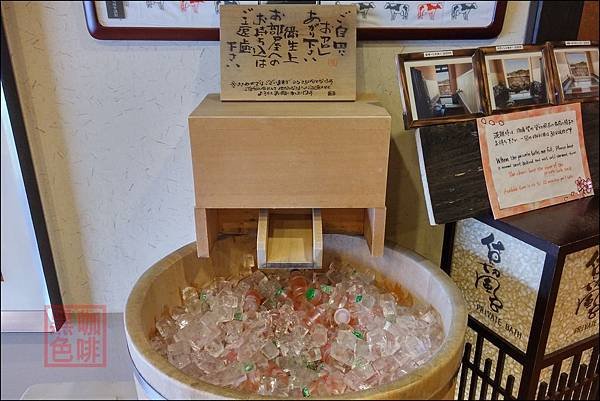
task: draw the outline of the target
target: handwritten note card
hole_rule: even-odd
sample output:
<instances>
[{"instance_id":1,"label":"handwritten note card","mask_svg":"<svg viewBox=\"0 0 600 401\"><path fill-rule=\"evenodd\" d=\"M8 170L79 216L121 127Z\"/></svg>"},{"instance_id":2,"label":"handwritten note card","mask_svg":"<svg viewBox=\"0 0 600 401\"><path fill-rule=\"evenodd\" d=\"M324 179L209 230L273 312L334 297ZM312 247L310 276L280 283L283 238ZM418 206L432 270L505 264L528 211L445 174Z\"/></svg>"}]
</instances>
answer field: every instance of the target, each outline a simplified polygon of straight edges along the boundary
<instances>
[{"instance_id":1,"label":"handwritten note card","mask_svg":"<svg viewBox=\"0 0 600 401\"><path fill-rule=\"evenodd\" d=\"M221 7L220 41L221 45L221 100L300 100L356 100L356 7L352 5L339 6L293 5L248 5L242 6L226 5Z\"/></svg>"},{"instance_id":2,"label":"handwritten note card","mask_svg":"<svg viewBox=\"0 0 600 401\"><path fill-rule=\"evenodd\" d=\"M592 195L593 191L584 142L580 105L578 103L479 118L477 121L482 159L489 199L495 218L500 218Z\"/></svg>"}]
</instances>

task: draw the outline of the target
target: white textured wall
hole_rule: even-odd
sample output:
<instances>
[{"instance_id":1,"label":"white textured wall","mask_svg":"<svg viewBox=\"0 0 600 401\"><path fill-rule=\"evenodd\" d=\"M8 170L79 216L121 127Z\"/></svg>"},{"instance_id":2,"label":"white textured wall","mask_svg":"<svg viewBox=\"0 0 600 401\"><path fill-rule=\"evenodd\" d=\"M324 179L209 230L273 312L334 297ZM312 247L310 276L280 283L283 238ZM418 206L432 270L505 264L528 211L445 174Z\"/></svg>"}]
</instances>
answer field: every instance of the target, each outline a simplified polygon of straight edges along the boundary
<instances>
[{"instance_id":1,"label":"white textured wall","mask_svg":"<svg viewBox=\"0 0 600 401\"><path fill-rule=\"evenodd\" d=\"M439 91L438 81L436 80L424 80L430 99L434 98L440 94Z\"/></svg>"},{"instance_id":2,"label":"white textured wall","mask_svg":"<svg viewBox=\"0 0 600 401\"><path fill-rule=\"evenodd\" d=\"M107 303L110 311L121 311L134 280L151 264L173 250L194 239L192 174L186 116L205 95L219 90L218 43L96 41L87 33L81 2L3 2L2 10L17 77L35 164L38 174L64 301L68 303ZM360 44L358 54L358 91L377 93L393 117L393 143L391 148L388 187L388 214L387 237L438 262L441 250L442 228L428 225L419 174L414 135L402 130L402 118L394 55L403 52L523 42L529 2L510 2L503 32L497 40L475 41L370 42Z\"/></svg>"},{"instance_id":3,"label":"white textured wall","mask_svg":"<svg viewBox=\"0 0 600 401\"><path fill-rule=\"evenodd\" d=\"M478 98L479 94L476 86L472 84L474 77L474 70L469 70L469 71L457 77L457 85L462 91L463 99L471 111L475 111L479 109L479 105Z\"/></svg>"}]
</instances>

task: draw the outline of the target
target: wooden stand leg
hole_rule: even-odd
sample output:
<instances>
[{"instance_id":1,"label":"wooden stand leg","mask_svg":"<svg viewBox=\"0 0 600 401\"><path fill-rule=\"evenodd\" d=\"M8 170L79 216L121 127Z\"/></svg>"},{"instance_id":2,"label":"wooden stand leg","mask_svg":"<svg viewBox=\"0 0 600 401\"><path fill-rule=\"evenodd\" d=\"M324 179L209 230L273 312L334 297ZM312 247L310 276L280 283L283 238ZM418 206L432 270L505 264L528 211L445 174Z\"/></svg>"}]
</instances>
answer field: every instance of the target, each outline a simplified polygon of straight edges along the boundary
<instances>
[{"instance_id":1,"label":"wooden stand leg","mask_svg":"<svg viewBox=\"0 0 600 401\"><path fill-rule=\"evenodd\" d=\"M210 257L210 251L218 235L218 211L214 209L195 208L196 235L197 237L197 251L198 257Z\"/></svg>"},{"instance_id":2,"label":"wooden stand leg","mask_svg":"<svg viewBox=\"0 0 600 401\"><path fill-rule=\"evenodd\" d=\"M317 269L322 268L323 248L323 239L322 218L320 209L312 209L312 226L313 248L313 267Z\"/></svg>"},{"instance_id":3,"label":"wooden stand leg","mask_svg":"<svg viewBox=\"0 0 600 401\"><path fill-rule=\"evenodd\" d=\"M268 234L269 226L268 228L269 210L267 209L259 209L259 215L257 233L257 259L259 268L265 268L267 265L267 252Z\"/></svg>"},{"instance_id":4,"label":"wooden stand leg","mask_svg":"<svg viewBox=\"0 0 600 401\"><path fill-rule=\"evenodd\" d=\"M364 226L364 237L368 245L373 256L382 256L384 249L385 227L386 211L386 207L380 208L371 208L365 209Z\"/></svg>"}]
</instances>

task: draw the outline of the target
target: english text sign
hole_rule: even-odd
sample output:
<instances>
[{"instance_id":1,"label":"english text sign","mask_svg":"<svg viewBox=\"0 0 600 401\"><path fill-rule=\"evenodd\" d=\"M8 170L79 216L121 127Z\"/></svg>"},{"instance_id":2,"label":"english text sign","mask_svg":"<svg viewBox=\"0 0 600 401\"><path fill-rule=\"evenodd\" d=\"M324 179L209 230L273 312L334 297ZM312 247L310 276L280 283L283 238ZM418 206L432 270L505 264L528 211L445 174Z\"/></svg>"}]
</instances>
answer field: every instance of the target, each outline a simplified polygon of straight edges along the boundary
<instances>
[{"instance_id":1,"label":"english text sign","mask_svg":"<svg viewBox=\"0 0 600 401\"><path fill-rule=\"evenodd\" d=\"M482 117L477 120L482 161L489 199L495 218L500 218L567 201L593 195L593 188L590 175L583 135L580 104L576 103L493 116Z\"/></svg>"}]
</instances>

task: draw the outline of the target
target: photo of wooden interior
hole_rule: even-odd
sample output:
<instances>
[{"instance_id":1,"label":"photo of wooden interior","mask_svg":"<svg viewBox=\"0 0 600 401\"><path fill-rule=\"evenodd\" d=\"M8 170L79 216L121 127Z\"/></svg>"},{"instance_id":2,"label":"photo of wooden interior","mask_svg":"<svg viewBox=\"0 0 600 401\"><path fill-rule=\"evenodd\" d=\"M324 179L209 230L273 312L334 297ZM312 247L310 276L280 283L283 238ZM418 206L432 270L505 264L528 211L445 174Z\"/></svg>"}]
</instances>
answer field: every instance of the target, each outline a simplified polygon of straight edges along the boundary
<instances>
[{"instance_id":1,"label":"photo of wooden interior","mask_svg":"<svg viewBox=\"0 0 600 401\"><path fill-rule=\"evenodd\" d=\"M405 67L409 90L409 96L414 120L463 116L478 113L481 108L472 61L470 57L456 59L443 59L424 61L406 62Z\"/></svg>"},{"instance_id":2,"label":"photo of wooden interior","mask_svg":"<svg viewBox=\"0 0 600 401\"><path fill-rule=\"evenodd\" d=\"M590 97L598 97L599 91L598 63L599 53L597 48L586 47L588 48L576 48L554 49L554 54L556 66L560 83L560 89L562 92L564 100L569 100Z\"/></svg>"},{"instance_id":3,"label":"photo of wooden interior","mask_svg":"<svg viewBox=\"0 0 600 401\"><path fill-rule=\"evenodd\" d=\"M499 110L548 103L542 51L537 52L505 54L492 54L485 57L489 95L492 110Z\"/></svg>"}]
</instances>

